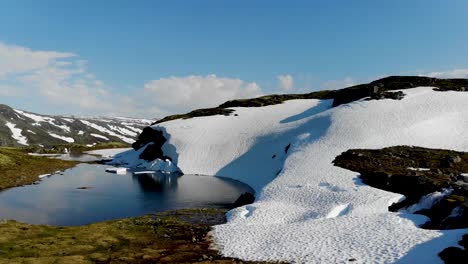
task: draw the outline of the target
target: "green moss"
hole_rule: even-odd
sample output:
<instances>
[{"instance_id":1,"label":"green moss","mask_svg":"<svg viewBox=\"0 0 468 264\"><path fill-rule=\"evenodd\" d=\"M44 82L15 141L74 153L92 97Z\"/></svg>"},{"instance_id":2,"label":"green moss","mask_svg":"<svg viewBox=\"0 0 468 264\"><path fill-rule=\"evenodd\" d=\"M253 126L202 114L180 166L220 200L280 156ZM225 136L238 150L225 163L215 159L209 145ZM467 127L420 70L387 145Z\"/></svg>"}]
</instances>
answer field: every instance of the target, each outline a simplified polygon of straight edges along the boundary
<instances>
[{"instance_id":1,"label":"green moss","mask_svg":"<svg viewBox=\"0 0 468 264\"><path fill-rule=\"evenodd\" d=\"M177 211L171 211L140 217L111 221L76 227L57 227L41 225L32 225L11 221L0 224L0 263L93 263L193 263L199 261L207 261L204 263L238 263L238 260L222 257L216 251L209 249L210 243L206 236L210 229L210 223L206 223L206 219L215 218L221 219L216 224L224 222L225 210L213 209L188 209Z\"/></svg>"}]
</instances>

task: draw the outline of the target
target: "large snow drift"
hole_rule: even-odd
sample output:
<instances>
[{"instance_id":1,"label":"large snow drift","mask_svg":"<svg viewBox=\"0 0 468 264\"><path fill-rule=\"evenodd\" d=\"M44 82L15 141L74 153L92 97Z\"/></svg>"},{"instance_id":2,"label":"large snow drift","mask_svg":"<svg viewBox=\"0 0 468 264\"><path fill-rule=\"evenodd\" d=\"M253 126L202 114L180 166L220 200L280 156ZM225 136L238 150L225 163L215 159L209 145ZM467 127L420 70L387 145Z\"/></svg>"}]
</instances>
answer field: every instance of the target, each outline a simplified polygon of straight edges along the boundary
<instances>
[{"instance_id":1,"label":"large snow drift","mask_svg":"<svg viewBox=\"0 0 468 264\"><path fill-rule=\"evenodd\" d=\"M332 101L322 100L291 100L282 104L256 108L233 108L238 116L215 116L169 121L153 127L164 132L168 141L163 147L164 151L184 173L192 173L225 176L240 180L252 186L257 192L256 203L229 211L227 224L216 226L213 235L216 245L224 255L250 260L280 260L302 263L345 263L351 260L357 263L434 263L442 262L436 255L444 248L455 244L467 230L456 230L446 231L426 230L416 227L427 220L424 216L388 212L388 205L402 198L401 195L380 190L362 184L357 177L357 173L333 166L331 162L337 155L351 148L381 148L396 145L410 145L468 151L468 93L458 92L436 92L427 86L403 91L407 95L401 100L359 101L331 108Z\"/></svg>"}]
</instances>

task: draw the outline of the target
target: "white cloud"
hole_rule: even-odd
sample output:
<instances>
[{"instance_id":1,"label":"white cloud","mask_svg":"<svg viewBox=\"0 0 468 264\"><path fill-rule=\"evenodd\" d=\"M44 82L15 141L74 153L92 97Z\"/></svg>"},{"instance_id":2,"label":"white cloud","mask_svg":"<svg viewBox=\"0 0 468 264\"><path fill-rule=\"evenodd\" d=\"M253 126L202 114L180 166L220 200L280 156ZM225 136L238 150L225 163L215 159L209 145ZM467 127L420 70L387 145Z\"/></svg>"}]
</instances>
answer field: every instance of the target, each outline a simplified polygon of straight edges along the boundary
<instances>
[{"instance_id":1,"label":"white cloud","mask_svg":"<svg viewBox=\"0 0 468 264\"><path fill-rule=\"evenodd\" d=\"M57 63L57 60L60 59L70 58L76 56L72 53L66 53L50 51L33 51L28 48L12 45L7 45L0 42L0 79L4 78L10 74L17 74L26 73L30 71L41 69Z\"/></svg>"},{"instance_id":2,"label":"white cloud","mask_svg":"<svg viewBox=\"0 0 468 264\"><path fill-rule=\"evenodd\" d=\"M87 61L78 58L74 53L47 51L36 51L28 48L0 43L0 95L4 96L21 98L21 101L43 106L47 109L54 108L63 110L58 112L64 112L85 115L115 114L124 115L129 115L133 113L140 113L135 100L115 93L86 69ZM25 110L34 110L25 105Z\"/></svg>"},{"instance_id":3,"label":"white cloud","mask_svg":"<svg viewBox=\"0 0 468 264\"><path fill-rule=\"evenodd\" d=\"M434 77L439 78L468 78L468 69L453 69L453 70L437 72L431 72L424 74L419 74L422 76Z\"/></svg>"},{"instance_id":4,"label":"white cloud","mask_svg":"<svg viewBox=\"0 0 468 264\"><path fill-rule=\"evenodd\" d=\"M293 89L294 83L293 77L291 75L287 74L288 75L278 75L277 78L279 84L279 88L283 91L288 92L286 91L290 91Z\"/></svg>"},{"instance_id":5,"label":"white cloud","mask_svg":"<svg viewBox=\"0 0 468 264\"><path fill-rule=\"evenodd\" d=\"M330 90L332 90L344 88L351 86L356 85L356 80L350 77L346 77L346 78L339 80L332 80L328 81L323 84L323 89Z\"/></svg>"},{"instance_id":6,"label":"white cloud","mask_svg":"<svg viewBox=\"0 0 468 264\"><path fill-rule=\"evenodd\" d=\"M262 91L259 85L254 82L247 83L242 80L235 78L218 77L215 75L209 75L205 76L171 77L153 80L145 84L145 94L150 97L150 100L165 111L170 112L184 112L199 108L214 107L228 100L234 99L249 98L263 95Z\"/></svg>"},{"instance_id":7,"label":"white cloud","mask_svg":"<svg viewBox=\"0 0 468 264\"><path fill-rule=\"evenodd\" d=\"M108 86L87 69L87 61L72 53L51 51L38 51L24 47L0 43L0 96L17 99L25 103L23 109L43 113L85 115L111 115L143 117L161 117L165 115L190 111L198 108L213 107L231 99L256 97L263 94L259 85L254 82L246 82L237 78L218 77L214 75L161 78L147 82L143 87L134 89L133 94L129 96L124 95ZM36 109L30 106L36 104Z\"/></svg>"}]
</instances>

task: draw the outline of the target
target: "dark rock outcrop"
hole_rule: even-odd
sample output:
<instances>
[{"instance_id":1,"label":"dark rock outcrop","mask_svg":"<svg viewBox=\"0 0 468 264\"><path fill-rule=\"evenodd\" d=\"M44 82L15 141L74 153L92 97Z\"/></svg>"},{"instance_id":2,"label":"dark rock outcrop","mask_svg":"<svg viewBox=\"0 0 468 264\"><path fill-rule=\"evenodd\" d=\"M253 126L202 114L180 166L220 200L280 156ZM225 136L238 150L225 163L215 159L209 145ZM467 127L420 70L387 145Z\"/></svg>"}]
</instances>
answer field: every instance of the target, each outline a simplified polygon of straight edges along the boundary
<instances>
[{"instance_id":1,"label":"dark rock outcrop","mask_svg":"<svg viewBox=\"0 0 468 264\"><path fill-rule=\"evenodd\" d=\"M406 196L406 200L389 207L392 212L416 203L425 195L448 188L453 190L450 195L443 198L429 209L416 212L427 216L432 220L423 227L433 229L468 228L468 186L467 177L461 176L463 172L468 172L468 153L445 150L403 146L398 146L376 150L365 150L361 149L349 150L338 156L333 162L337 166L358 172L363 182L371 186L388 191L400 193Z\"/></svg>"},{"instance_id":2,"label":"dark rock outcrop","mask_svg":"<svg viewBox=\"0 0 468 264\"><path fill-rule=\"evenodd\" d=\"M365 150L361 149L349 150L338 156L333 162L337 166L358 172L365 183L371 186L385 190L400 193L406 196L406 200L388 207L393 212L416 203L425 195L447 188L452 188L452 192L435 203L431 208L420 210L414 213L428 216L431 220L424 224L421 228L434 229L453 229L468 228L468 178L464 173L468 172L468 153L445 150L403 146L398 146L376 150ZM462 263L468 259L468 234L465 234L459 244L465 248L449 247L439 253L440 258L447 264L456 263Z\"/></svg>"},{"instance_id":3,"label":"dark rock outcrop","mask_svg":"<svg viewBox=\"0 0 468 264\"><path fill-rule=\"evenodd\" d=\"M140 154L140 158L145 160L150 161L154 160L158 158L164 160L168 159L171 160L171 158L164 155L162 149L163 144L168 140L164 136L162 131L156 130L150 127L145 127L142 132L139 136L137 141L132 144L132 146L136 151L145 146L148 145L144 151Z\"/></svg>"},{"instance_id":4,"label":"dark rock outcrop","mask_svg":"<svg viewBox=\"0 0 468 264\"><path fill-rule=\"evenodd\" d=\"M411 76L392 76L384 78L372 82L368 84L362 84L338 90L334 97L333 107L343 104L348 103L367 97L375 96L376 92L386 96L382 98L401 99L403 95L402 93L390 93L387 91L408 89L412 88L425 86L436 87L435 91L468 91L468 79L441 79L429 77Z\"/></svg>"}]
</instances>

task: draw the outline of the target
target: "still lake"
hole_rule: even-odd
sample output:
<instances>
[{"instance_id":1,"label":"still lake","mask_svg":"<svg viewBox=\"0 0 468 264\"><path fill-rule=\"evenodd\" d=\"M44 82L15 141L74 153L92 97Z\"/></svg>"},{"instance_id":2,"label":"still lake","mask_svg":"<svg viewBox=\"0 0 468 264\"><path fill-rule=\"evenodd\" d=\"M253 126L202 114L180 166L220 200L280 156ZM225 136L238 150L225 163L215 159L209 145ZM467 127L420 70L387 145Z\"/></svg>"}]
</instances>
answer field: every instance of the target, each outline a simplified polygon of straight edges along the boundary
<instances>
[{"instance_id":1,"label":"still lake","mask_svg":"<svg viewBox=\"0 0 468 264\"><path fill-rule=\"evenodd\" d=\"M42 178L38 184L8 189L0 192L0 219L12 219L28 223L70 226L87 224L107 220L137 216L160 211L176 209L204 207L219 208L231 204L244 192L253 192L252 188L241 182L225 178L209 176L164 174L160 173L135 175L130 172L120 175L105 172L107 165L79 164L78 166L55 175Z\"/></svg>"}]
</instances>

